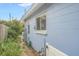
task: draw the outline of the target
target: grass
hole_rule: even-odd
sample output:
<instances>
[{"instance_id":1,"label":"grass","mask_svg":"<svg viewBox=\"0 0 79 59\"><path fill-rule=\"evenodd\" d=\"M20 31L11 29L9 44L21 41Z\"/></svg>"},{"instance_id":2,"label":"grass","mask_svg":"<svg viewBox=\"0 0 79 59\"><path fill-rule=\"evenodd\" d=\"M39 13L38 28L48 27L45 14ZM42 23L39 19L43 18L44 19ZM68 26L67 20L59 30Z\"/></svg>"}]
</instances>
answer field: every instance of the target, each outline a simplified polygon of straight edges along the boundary
<instances>
[{"instance_id":1,"label":"grass","mask_svg":"<svg viewBox=\"0 0 79 59\"><path fill-rule=\"evenodd\" d=\"M15 39L8 39L4 41L5 42L0 43L0 55L3 56L17 56L21 55L21 50L22 52L20 45L20 40L19 39L13 40Z\"/></svg>"}]
</instances>

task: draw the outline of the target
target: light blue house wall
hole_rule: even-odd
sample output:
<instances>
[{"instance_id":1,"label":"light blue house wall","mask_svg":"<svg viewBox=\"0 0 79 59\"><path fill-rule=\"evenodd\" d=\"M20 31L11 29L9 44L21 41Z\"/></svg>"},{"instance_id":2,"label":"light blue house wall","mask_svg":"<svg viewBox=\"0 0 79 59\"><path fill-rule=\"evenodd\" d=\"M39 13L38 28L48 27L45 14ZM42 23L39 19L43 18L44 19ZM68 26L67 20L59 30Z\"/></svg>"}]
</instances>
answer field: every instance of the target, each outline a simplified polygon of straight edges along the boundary
<instances>
[{"instance_id":1,"label":"light blue house wall","mask_svg":"<svg viewBox=\"0 0 79 59\"><path fill-rule=\"evenodd\" d=\"M44 46L43 47L44 43L43 36L41 35L36 34L36 30L34 28L36 25L36 18L40 15L46 13L46 19L47 33L48 34L46 38L46 42L58 49L63 52L67 54L68 55L79 55L79 4L53 4L48 7L44 7L43 9L44 9L43 11L41 7L37 12L39 13L35 13L35 15L33 17L29 18L27 22L26 21L26 26L25 26L26 28L29 21L30 27L30 34L28 34L29 40L31 40L33 48L37 51L40 51Z\"/></svg>"}]
</instances>

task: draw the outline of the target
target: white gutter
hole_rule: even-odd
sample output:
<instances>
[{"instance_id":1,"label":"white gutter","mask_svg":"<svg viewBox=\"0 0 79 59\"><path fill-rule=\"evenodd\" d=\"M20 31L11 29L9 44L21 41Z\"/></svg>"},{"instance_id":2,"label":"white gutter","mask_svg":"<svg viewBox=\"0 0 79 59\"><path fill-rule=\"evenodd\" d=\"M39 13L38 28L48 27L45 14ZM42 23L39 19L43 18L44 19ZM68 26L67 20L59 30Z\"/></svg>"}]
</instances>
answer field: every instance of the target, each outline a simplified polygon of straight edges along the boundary
<instances>
[{"instance_id":1,"label":"white gutter","mask_svg":"<svg viewBox=\"0 0 79 59\"><path fill-rule=\"evenodd\" d=\"M41 7L44 3L36 3L34 4L33 4L31 9L23 16L21 20L23 20L23 21L28 19L28 17L30 17L35 11Z\"/></svg>"}]
</instances>

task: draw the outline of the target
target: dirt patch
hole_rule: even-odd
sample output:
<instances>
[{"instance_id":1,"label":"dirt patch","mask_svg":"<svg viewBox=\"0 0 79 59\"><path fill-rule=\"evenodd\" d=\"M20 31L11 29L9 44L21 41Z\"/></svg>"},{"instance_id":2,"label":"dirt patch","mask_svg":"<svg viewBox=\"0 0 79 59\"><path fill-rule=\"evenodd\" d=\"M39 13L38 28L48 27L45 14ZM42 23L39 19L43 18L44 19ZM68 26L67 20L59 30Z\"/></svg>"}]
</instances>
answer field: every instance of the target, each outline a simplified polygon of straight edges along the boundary
<instances>
[{"instance_id":1,"label":"dirt patch","mask_svg":"<svg viewBox=\"0 0 79 59\"><path fill-rule=\"evenodd\" d=\"M38 53L33 49L28 47L24 41L22 40L21 39L21 44L22 52L21 56L38 56Z\"/></svg>"}]
</instances>

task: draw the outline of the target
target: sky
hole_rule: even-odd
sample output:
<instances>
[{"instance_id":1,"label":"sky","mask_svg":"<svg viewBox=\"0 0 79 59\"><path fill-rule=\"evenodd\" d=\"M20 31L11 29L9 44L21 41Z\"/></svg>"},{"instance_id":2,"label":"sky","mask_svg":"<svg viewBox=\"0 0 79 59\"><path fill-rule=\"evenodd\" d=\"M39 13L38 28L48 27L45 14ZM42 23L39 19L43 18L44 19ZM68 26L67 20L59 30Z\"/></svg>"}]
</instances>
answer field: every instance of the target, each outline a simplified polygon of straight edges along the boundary
<instances>
[{"instance_id":1,"label":"sky","mask_svg":"<svg viewBox=\"0 0 79 59\"><path fill-rule=\"evenodd\" d=\"M28 11L32 4L28 3L27 4L19 3L0 3L0 20L10 20L10 16L12 18L18 18L16 19L20 20L22 16L23 15L25 10L26 10L26 13Z\"/></svg>"}]
</instances>

